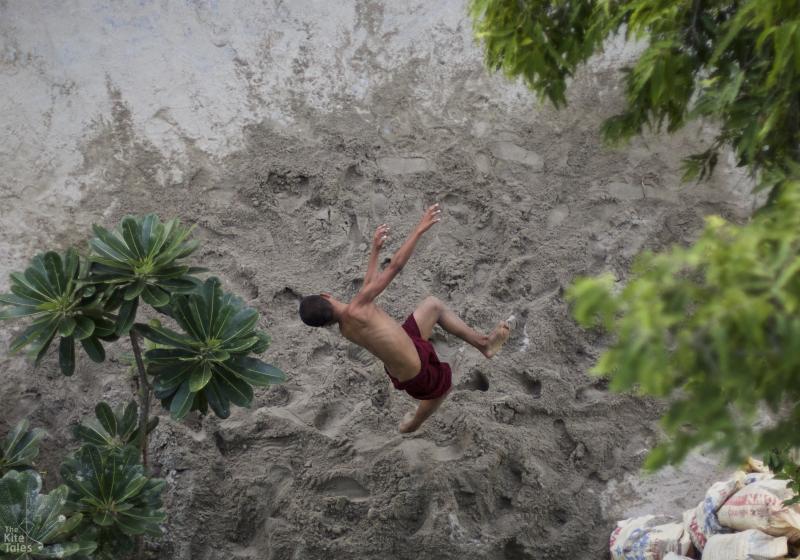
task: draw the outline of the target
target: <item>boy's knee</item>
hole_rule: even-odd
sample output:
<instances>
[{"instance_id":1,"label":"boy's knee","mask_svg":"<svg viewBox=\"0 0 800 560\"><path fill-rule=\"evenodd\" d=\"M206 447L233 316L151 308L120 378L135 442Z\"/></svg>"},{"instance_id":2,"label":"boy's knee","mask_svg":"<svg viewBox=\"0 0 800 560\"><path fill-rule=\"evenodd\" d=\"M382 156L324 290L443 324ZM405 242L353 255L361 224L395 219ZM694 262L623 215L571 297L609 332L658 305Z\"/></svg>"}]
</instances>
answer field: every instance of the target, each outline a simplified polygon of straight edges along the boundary
<instances>
[{"instance_id":1,"label":"boy's knee","mask_svg":"<svg viewBox=\"0 0 800 560\"><path fill-rule=\"evenodd\" d=\"M441 310L443 307L443 302L435 296L428 296L423 300L423 304L424 304L437 310Z\"/></svg>"}]
</instances>

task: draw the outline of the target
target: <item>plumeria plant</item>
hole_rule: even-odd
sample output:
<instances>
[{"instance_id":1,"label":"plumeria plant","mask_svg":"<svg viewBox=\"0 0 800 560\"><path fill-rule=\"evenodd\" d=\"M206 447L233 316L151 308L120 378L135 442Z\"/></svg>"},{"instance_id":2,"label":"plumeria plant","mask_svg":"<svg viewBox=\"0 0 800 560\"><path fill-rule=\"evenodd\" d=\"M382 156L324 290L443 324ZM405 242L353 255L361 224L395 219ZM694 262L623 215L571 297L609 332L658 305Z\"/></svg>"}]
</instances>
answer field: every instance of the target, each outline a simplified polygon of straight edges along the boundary
<instances>
[{"instance_id":1,"label":"plumeria plant","mask_svg":"<svg viewBox=\"0 0 800 560\"><path fill-rule=\"evenodd\" d=\"M126 217L111 231L95 224L85 255L72 247L63 253L49 251L35 256L25 271L11 273L10 293L0 295L0 319L27 320L27 324L10 344L11 353L26 349L37 367L57 337L59 368L66 377L74 374L79 362L78 347L94 362L104 362L106 346L126 336L133 351L139 399L114 408L105 402L97 404L94 416L74 427L74 436L83 445L62 464L61 473L66 485L51 493L52 498L42 497L52 509L73 514L66 526L62 523L44 536L54 539L76 531L65 551L97 558L119 558L131 553L144 535L157 536L165 516L160 499L164 482L148 476L147 436L156 426L158 417L150 418L150 400L153 393L176 421L184 418L192 409L204 414L210 410L221 419L229 416L231 405L246 407L253 403L253 389L285 381L284 372L256 357L268 349L270 337L257 328L260 314L237 297L224 291L217 277L197 278L207 270L187 264L186 260L199 246L191 237L191 230L176 219L163 222L154 214ZM24 420L7 437L0 448L0 474L30 469L42 431L30 431ZM40 490L42 482L9 474L8 488L27 488L31 497ZM167 326L152 318L148 323L135 321L145 304L175 325ZM50 549L43 548L36 554L45 558ZM8 496L22 496L26 493L14 491ZM14 503L2 504L14 512ZM143 338L149 341L143 353Z\"/></svg>"}]
</instances>

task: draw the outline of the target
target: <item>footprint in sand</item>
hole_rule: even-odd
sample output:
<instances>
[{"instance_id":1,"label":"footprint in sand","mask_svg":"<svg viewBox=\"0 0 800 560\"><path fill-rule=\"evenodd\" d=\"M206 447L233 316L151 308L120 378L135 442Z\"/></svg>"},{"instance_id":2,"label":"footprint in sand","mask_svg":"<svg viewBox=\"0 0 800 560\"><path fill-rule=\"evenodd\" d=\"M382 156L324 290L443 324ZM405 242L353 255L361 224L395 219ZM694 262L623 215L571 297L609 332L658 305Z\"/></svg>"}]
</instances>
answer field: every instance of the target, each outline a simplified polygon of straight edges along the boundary
<instances>
[{"instance_id":1,"label":"footprint in sand","mask_svg":"<svg viewBox=\"0 0 800 560\"><path fill-rule=\"evenodd\" d=\"M484 392L488 390L490 385L487 376L479 370L475 369L468 374L466 380L463 385L467 389L475 391L480 391Z\"/></svg>"},{"instance_id":2,"label":"footprint in sand","mask_svg":"<svg viewBox=\"0 0 800 560\"><path fill-rule=\"evenodd\" d=\"M412 467L430 467L430 461L439 462L447 462L457 460L463 456L466 443L463 438L449 445L439 446L429 440L419 437L403 438L398 447L403 451Z\"/></svg>"},{"instance_id":3,"label":"footprint in sand","mask_svg":"<svg viewBox=\"0 0 800 560\"><path fill-rule=\"evenodd\" d=\"M338 401L324 404L314 417L313 424L319 431L327 435L332 436L337 434L341 431L341 427L345 422L347 418L347 414L344 405Z\"/></svg>"},{"instance_id":4,"label":"footprint in sand","mask_svg":"<svg viewBox=\"0 0 800 560\"><path fill-rule=\"evenodd\" d=\"M318 489L321 493L330 496L343 496L350 500L355 502L368 500L371 494L365 487L352 477L345 475L334 475L319 484Z\"/></svg>"},{"instance_id":5,"label":"footprint in sand","mask_svg":"<svg viewBox=\"0 0 800 560\"><path fill-rule=\"evenodd\" d=\"M531 395L537 399L541 397L542 389L542 382L531 375L527 370L523 372L519 373L515 376L518 381L524 388L526 393Z\"/></svg>"}]
</instances>

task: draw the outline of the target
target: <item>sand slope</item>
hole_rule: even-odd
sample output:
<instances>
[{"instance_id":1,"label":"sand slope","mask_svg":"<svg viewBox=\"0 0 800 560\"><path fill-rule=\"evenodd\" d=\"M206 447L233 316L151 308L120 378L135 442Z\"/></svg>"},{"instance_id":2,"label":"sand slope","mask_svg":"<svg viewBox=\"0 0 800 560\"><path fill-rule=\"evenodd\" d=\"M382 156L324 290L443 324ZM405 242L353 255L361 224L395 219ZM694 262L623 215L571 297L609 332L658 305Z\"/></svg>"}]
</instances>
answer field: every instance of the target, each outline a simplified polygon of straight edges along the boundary
<instances>
[{"instance_id":1,"label":"sand slope","mask_svg":"<svg viewBox=\"0 0 800 560\"><path fill-rule=\"evenodd\" d=\"M562 294L575 275L608 271L624 276L636 252L690 241L709 212L740 218L749 211L740 182L724 165L712 185L679 189L676 169L681 156L702 143L702 129L671 139L648 138L618 152L602 147L597 131L601 120L619 107L616 68L627 53L615 49L575 80L569 111L557 113L538 105L527 90L484 72L461 2L361 2L237 3L237 9L205 2L108 8L85 2L77 10L0 2L0 86L13 94L0 105L8 117L1 126L0 191L4 199L0 253L2 282L35 251L83 242L93 221L113 226L125 213L156 212L195 223L203 246L195 257L262 313L262 325L275 340L266 357L289 373L286 385L257 391L253 409L236 409L228 420L194 417L181 425L164 418L152 442L154 468L167 479L168 536L151 547L163 559L444 559L603 559L613 516L621 514L608 489L637 488L630 480L656 436L657 403L607 393L604 382L585 376L604 340L573 325ZM442 410L417 434L401 437L395 427L414 402L391 388L378 362L331 330L310 330L296 316L298 298L324 290L346 299L359 290L372 230L383 221L394 226L387 256L431 202L441 201L445 217L422 241L407 267L378 301L400 321L429 293L438 296L476 328L487 330L513 312L520 321L505 350L492 361L440 331L434 339L443 357L453 362L456 388ZM4 390L0 398L0 429L25 416L51 431L41 458L52 485L70 424L91 411L97 399L126 399L132 378L126 369L126 345L117 344L101 367L82 359L74 379L60 378L53 355L36 371L21 358L2 357ZM2 326L3 348L16 327Z\"/></svg>"}]
</instances>

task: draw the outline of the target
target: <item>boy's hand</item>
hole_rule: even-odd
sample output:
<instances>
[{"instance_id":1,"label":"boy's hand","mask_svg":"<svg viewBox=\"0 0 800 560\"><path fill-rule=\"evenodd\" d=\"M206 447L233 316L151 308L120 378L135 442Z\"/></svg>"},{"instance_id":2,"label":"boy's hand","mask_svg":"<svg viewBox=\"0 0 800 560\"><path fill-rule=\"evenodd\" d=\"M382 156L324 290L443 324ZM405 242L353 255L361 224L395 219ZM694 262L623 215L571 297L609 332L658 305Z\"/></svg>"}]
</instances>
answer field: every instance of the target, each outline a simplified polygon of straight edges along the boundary
<instances>
[{"instance_id":1,"label":"boy's hand","mask_svg":"<svg viewBox=\"0 0 800 560\"><path fill-rule=\"evenodd\" d=\"M417 227L417 231L420 233L424 233L437 222L441 219L441 210L438 203L436 203L428 208L426 211Z\"/></svg>"},{"instance_id":2,"label":"boy's hand","mask_svg":"<svg viewBox=\"0 0 800 560\"><path fill-rule=\"evenodd\" d=\"M381 224L376 230L373 237L372 246L372 250L376 252L380 251L384 243L388 238L389 230L389 226L386 224Z\"/></svg>"}]
</instances>

